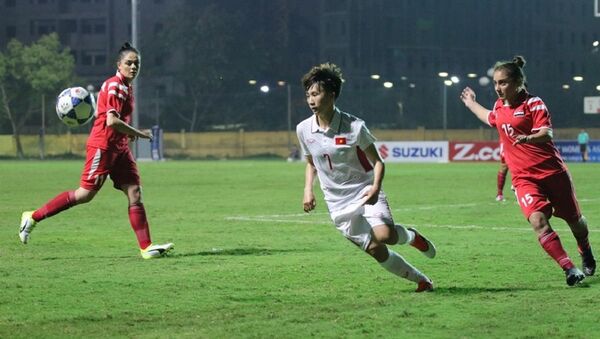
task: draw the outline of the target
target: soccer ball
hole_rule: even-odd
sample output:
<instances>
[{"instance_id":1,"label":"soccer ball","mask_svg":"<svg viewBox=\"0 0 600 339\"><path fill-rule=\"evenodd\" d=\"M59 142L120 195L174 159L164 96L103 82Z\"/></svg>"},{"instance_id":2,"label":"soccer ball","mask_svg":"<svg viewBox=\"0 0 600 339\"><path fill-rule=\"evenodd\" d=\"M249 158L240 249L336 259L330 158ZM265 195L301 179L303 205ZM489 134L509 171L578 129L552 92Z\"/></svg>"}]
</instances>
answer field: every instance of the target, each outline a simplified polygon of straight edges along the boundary
<instances>
[{"instance_id":1,"label":"soccer ball","mask_svg":"<svg viewBox=\"0 0 600 339\"><path fill-rule=\"evenodd\" d=\"M75 127L83 125L89 122L94 115L96 108L95 98L85 89L81 87L72 87L64 90L58 95L56 103L56 112L60 120L68 126L71 127Z\"/></svg>"}]
</instances>

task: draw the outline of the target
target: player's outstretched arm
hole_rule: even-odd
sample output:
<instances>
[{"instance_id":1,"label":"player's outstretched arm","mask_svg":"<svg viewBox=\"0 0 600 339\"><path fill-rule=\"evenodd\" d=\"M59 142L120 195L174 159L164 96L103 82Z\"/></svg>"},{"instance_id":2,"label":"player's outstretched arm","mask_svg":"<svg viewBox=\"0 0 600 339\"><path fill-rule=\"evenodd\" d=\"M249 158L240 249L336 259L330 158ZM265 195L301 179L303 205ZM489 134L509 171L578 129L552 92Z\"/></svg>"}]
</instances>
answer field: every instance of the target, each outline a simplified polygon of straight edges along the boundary
<instances>
[{"instance_id":1,"label":"player's outstretched arm","mask_svg":"<svg viewBox=\"0 0 600 339\"><path fill-rule=\"evenodd\" d=\"M109 127L114 129L121 133L128 135L133 141L137 138L143 138L152 140L153 136L151 130L141 130L137 129L123 121L116 115L111 112L108 112L107 115L106 125Z\"/></svg>"},{"instance_id":2,"label":"player's outstretched arm","mask_svg":"<svg viewBox=\"0 0 600 339\"><path fill-rule=\"evenodd\" d=\"M488 119L488 115L490 111L481 105L476 101L476 95L474 91L470 87L466 87L462 92L460 98L468 109L472 111L479 119L486 124L489 124Z\"/></svg>"}]
</instances>

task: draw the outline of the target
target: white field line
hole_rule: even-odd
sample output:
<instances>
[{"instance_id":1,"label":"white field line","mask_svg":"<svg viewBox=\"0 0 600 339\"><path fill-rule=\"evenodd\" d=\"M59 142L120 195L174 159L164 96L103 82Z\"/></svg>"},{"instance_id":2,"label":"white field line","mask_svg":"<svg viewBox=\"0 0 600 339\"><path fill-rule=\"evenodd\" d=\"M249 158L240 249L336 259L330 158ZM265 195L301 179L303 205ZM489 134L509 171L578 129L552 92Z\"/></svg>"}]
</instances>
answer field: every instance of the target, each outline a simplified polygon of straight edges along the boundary
<instances>
[{"instance_id":1,"label":"white field line","mask_svg":"<svg viewBox=\"0 0 600 339\"><path fill-rule=\"evenodd\" d=\"M270 223L290 223L301 224L324 225L332 225L331 221L328 217L325 221L322 217L315 220L315 217L321 217L328 216L328 213L320 212L311 212L310 214L302 213L280 214L249 216L236 216L226 217L225 220L240 221L254 221ZM402 224L411 227L442 228L464 230L483 230L506 231L531 232L531 227L492 226L470 225L434 224L421 224L417 225L407 224ZM408 212L416 210L429 210L434 209L474 207L484 205L496 205L499 203L466 203L464 204L450 204L422 206L414 206L396 209L391 210L394 212ZM600 198L592 199L579 199L579 204L598 201ZM600 232L600 229L594 229L592 224L589 232ZM559 231L566 231L567 229L555 228ZM312 220L301 220L309 217Z\"/></svg>"},{"instance_id":2,"label":"white field line","mask_svg":"<svg viewBox=\"0 0 600 339\"><path fill-rule=\"evenodd\" d=\"M504 231L530 232L532 231L530 227L491 226L473 225L432 224L408 224L402 223L402 225L409 227L440 228L463 230L481 230ZM279 219L259 217L243 216L226 217L225 220L238 221L251 221L269 223L289 223L300 224L323 225L333 225L331 221L317 220L284 219ZM560 228L552 227L556 230L562 232L569 231L565 228ZM589 228L589 232L598 233L600 229ZM522 224L526 224L524 220Z\"/></svg>"}]
</instances>

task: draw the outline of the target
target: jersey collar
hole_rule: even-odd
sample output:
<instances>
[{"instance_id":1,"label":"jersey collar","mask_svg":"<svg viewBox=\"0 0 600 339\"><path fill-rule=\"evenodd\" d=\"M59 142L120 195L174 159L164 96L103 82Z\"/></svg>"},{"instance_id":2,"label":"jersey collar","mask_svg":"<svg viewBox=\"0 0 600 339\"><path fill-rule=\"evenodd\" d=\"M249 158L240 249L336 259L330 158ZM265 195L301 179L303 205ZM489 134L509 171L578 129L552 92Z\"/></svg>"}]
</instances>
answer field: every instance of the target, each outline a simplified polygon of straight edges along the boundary
<instances>
[{"instance_id":1,"label":"jersey collar","mask_svg":"<svg viewBox=\"0 0 600 339\"><path fill-rule=\"evenodd\" d=\"M317 133L319 132L324 133L328 131L332 131L335 133L339 132L339 130L341 122L341 114L339 109L335 106L334 105L334 110L331 123L329 127L326 131L317 124L317 119L316 115L313 115L312 123L312 127L311 129L312 133Z\"/></svg>"},{"instance_id":2,"label":"jersey collar","mask_svg":"<svg viewBox=\"0 0 600 339\"><path fill-rule=\"evenodd\" d=\"M116 72L116 75L121 81L123 83L129 87L133 86L132 85L132 84L127 82L124 77L119 71L118 69Z\"/></svg>"}]
</instances>

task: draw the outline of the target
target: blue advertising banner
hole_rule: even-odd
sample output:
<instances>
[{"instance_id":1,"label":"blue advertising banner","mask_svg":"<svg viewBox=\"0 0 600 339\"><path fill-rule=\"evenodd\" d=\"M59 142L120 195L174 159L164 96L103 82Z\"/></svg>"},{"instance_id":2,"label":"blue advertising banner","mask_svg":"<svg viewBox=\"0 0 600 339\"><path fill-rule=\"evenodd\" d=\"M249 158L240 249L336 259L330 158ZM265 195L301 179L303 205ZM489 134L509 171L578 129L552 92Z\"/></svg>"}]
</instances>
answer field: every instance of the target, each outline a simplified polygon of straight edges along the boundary
<instances>
[{"instance_id":1,"label":"blue advertising banner","mask_svg":"<svg viewBox=\"0 0 600 339\"><path fill-rule=\"evenodd\" d=\"M582 162L582 158L579 145L577 141L573 140L574 141L556 141L554 142L560 153L563 159L568 162ZM600 162L600 141L590 141L588 145L588 162Z\"/></svg>"},{"instance_id":2,"label":"blue advertising banner","mask_svg":"<svg viewBox=\"0 0 600 339\"><path fill-rule=\"evenodd\" d=\"M152 125L152 130L153 138L151 142L151 159L154 160L162 160L163 158L163 130L157 125L153 126Z\"/></svg>"}]
</instances>

